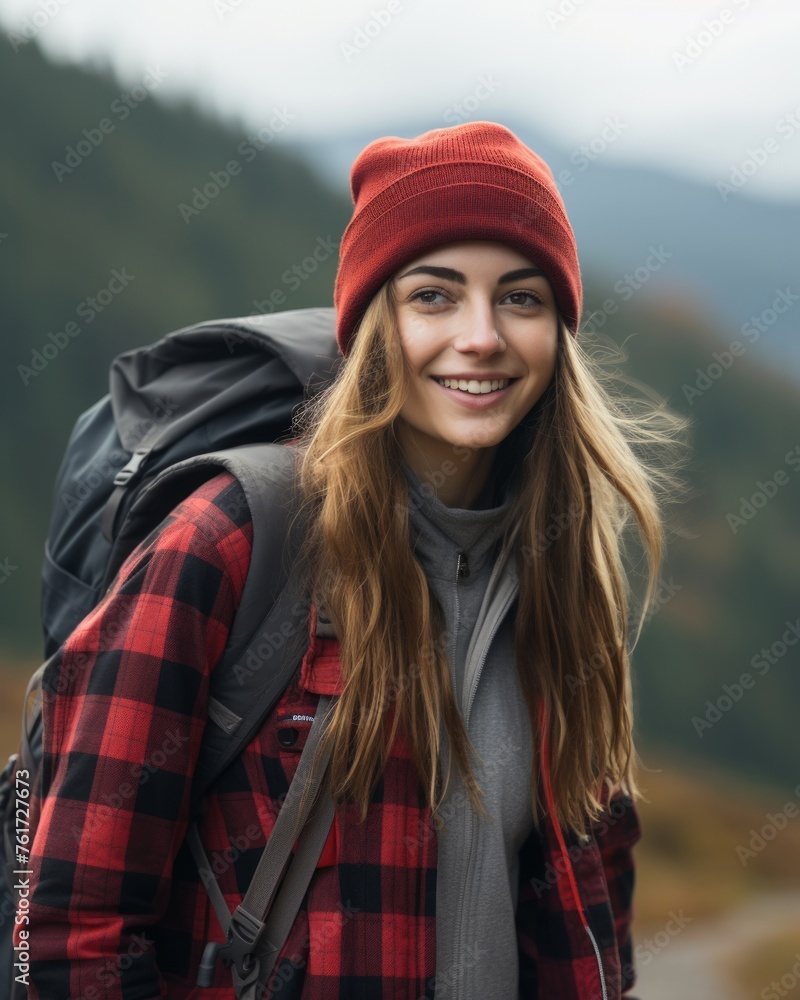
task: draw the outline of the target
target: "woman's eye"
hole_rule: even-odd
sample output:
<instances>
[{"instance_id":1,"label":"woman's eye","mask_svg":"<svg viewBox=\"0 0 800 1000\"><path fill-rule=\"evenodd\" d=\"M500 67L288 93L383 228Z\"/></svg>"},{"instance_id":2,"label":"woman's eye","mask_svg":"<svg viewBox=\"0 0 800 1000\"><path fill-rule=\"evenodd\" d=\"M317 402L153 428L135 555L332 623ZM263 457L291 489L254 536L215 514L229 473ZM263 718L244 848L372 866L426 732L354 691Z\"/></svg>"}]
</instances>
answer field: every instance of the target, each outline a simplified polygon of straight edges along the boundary
<instances>
[{"instance_id":1,"label":"woman's eye","mask_svg":"<svg viewBox=\"0 0 800 1000\"><path fill-rule=\"evenodd\" d=\"M537 293L526 290L522 290L510 293L505 298L526 297L532 301L532 303L526 303L519 301L512 304L519 305L544 305L544 299Z\"/></svg>"},{"instance_id":2,"label":"woman's eye","mask_svg":"<svg viewBox=\"0 0 800 1000\"><path fill-rule=\"evenodd\" d=\"M506 294L503 299L518 299L510 304L527 308L545 305L545 299L537 293L527 290L521 290ZM417 301L426 306L434 306L440 303L433 301L438 297L447 297L447 293L443 289L428 288L417 291L410 296L410 301ZM529 301L521 301L525 299Z\"/></svg>"},{"instance_id":3,"label":"woman's eye","mask_svg":"<svg viewBox=\"0 0 800 1000\"><path fill-rule=\"evenodd\" d=\"M437 303L430 300L423 300L422 296L442 296L446 293L440 289L430 289L423 289L416 292L410 296L411 301L419 301L424 305L433 305Z\"/></svg>"}]
</instances>

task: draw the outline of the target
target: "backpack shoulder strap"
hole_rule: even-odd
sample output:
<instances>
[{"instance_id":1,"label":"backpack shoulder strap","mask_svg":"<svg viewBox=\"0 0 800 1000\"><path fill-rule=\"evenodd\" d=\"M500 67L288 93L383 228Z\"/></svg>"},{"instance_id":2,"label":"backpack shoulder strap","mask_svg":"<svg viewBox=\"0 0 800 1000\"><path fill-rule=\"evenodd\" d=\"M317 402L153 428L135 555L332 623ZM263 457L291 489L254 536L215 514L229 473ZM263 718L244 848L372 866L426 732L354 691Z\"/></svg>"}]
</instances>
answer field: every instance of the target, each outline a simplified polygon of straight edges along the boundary
<instances>
[{"instance_id":1,"label":"backpack shoulder strap","mask_svg":"<svg viewBox=\"0 0 800 1000\"><path fill-rule=\"evenodd\" d=\"M242 1000L256 1000L266 987L279 954L289 934L314 874L335 814L335 806L330 794L330 776L328 770L331 746L318 755L317 750L330 720L333 697L322 695L294 777L263 852L241 903L232 914L209 863L196 822L191 824L187 839L227 942L209 942L204 950L197 981L199 986L212 986L216 961L220 958L233 965L233 977L236 997Z\"/></svg>"},{"instance_id":2,"label":"backpack shoulder strap","mask_svg":"<svg viewBox=\"0 0 800 1000\"><path fill-rule=\"evenodd\" d=\"M295 475L297 452L290 444L252 444L199 455L177 463L160 473L137 497L119 531L104 585L105 590L137 540L156 528L172 509L203 483L227 468L239 480L252 515L253 539L250 567L225 650L213 672L209 716L195 780L195 809L213 780L239 755L288 684L306 647L310 602L295 561L304 534Z\"/></svg>"}]
</instances>

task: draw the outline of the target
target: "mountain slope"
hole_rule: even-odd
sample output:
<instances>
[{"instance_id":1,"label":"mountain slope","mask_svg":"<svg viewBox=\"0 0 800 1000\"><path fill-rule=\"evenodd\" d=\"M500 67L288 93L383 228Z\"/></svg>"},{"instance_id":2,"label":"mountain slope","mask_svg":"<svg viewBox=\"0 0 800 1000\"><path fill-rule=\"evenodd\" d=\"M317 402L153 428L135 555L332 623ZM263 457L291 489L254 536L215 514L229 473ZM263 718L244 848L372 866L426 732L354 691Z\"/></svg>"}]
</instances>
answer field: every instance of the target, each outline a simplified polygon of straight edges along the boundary
<instances>
[{"instance_id":1,"label":"mountain slope","mask_svg":"<svg viewBox=\"0 0 800 1000\"><path fill-rule=\"evenodd\" d=\"M155 85L122 117L131 99L114 80L45 60L33 45L15 53L0 39L0 86L16 95L0 122L0 233L0 296L6 363L1 369L0 440L8 474L0 480L0 513L4 527L0 560L9 567L0 602L0 645L7 659L35 660L40 650L39 573L56 472L76 417L106 391L108 366L114 355L197 320L271 309L331 304L339 240L352 208L321 152L313 169L289 145L290 121L282 138L258 151L243 130L207 119L190 107L162 105ZM672 406L695 417L692 499L678 513L687 530L671 539L662 602L634 652L638 736L735 767L751 778L793 787L796 782L795 707L800 696L797 647L783 644L788 622L796 622L800 547L797 471L787 458L800 443L800 394L793 382L763 368L751 348L723 368L713 355L723 355L739 329L709 320L681 285L657 288L654 284L619 302L601 329L629 352L626 370L667 397ZM627 209L619 233L608 232L609 266L600 273L585 268L586 302L595 308L610 297L619 245L637 231ZM739 526L728 517L740 511L781 470L786 481ZM745 672L753 681L727 708L725 686L739 685ZM729 231L730 257L738 251Z\"/></svg>"}]
</instances>

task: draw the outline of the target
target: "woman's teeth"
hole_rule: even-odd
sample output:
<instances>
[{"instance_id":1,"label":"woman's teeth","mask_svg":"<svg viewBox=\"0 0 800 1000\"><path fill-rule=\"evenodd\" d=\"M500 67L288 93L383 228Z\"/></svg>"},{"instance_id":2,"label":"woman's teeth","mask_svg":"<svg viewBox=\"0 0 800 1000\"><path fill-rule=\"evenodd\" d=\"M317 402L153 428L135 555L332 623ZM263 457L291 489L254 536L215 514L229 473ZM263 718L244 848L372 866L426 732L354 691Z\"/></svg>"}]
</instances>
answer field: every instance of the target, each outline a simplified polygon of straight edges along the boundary
<instances>
[{"instance_id":1,"label":"woman's teeth","mask_svg":"<svg viewBox=\"0 0 800 1000\"><path fill-rule=\"evenodd\" d=\"M485 380L481 381L475 380L463 380L437 378L436 380L445 387L462 390L474 394L485 394L505 387L510 383L510 379L490 380Z\"/></svg>"}]
</instances>

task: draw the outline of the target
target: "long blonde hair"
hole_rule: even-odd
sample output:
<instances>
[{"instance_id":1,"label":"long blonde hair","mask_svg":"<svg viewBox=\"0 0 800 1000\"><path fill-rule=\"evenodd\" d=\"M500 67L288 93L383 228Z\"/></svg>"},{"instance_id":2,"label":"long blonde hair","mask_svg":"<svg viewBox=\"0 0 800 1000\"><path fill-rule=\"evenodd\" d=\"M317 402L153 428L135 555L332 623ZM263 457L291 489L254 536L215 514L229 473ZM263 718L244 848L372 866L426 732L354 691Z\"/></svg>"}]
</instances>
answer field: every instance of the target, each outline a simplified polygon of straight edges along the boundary
<instances>
[{"instance_id":1,"label":"long blonde hair","mask_svg":"<svg viewBox=\"0 0 800 1000\"><path fill-rule=\"evenodd\" d=\"M495 457L495 474L510 478L514 496L506 533L519 522L513 550L520 583L515 625L515 663L535 737L540 736L539 703L544 703L553 796L560 823L583 835L586 821L602 815L601 785L622 789L635 799L641 796L633 774L640 761L634 747L628 635L631 592L624 566L626 528L635 520L650 568L636 642L655 592L666 539L664 508L685 486L675 474L682 460L689 421L673 413L648 389L607 370L586 350L586 333L576 342L560 318L555 376L540 400L501 444ZM406 397L410 371L400 345L391 279L373 296L334 382L298 412L293 428L299 453L298 478L308 528L301 554L310 593L325 610L339 637L343 686L323 742L333 741L329 783L335 802L356 802L362 821L399 727L406 734L436 827L454 760L476 811L487 815L468 755L475 752L455 699L445 647L443 615L410 545L407 483L394 426ZM538 757L534 752L530 798L536 822L541 815ZM449 743L447 775L439 774L443 726ZM628 398L619 392L621 384L636 385L651 400ZM385 720L393 707L390 733Z\"/></svg>"}]
</instances>

